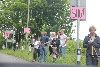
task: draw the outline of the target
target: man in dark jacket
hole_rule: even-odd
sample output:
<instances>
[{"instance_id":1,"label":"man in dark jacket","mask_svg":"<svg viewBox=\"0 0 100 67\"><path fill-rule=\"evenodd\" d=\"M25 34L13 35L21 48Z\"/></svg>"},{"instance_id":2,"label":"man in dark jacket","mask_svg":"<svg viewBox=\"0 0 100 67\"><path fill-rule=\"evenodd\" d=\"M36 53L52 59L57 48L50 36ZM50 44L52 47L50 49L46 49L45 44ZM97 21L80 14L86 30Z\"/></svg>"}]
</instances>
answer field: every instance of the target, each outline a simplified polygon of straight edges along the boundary
<instances>
[{"instance_id":1,"label":"man in dark jacket","mask_svg":"<svg viewBox=\"0 0 100 67\"><path fill-rule=\"evenodd\" d=\"M43 56L44 56L44 62L46 62L47 56L47 46L49 43L49 37L47 36L47 32L44 32L43 37L42 36L40 40L41 44L39 48L40 50L39 62L41 63L42 61ZM44 54L45 55L43 55L43 54Z\"/></svg>"},{"instance_id":2,"label":"man in dark jacket","mask_svg":"<svg viewBox=\"0 0 100 67\"><path fill-rule=\"evenodd\" d=\"M91 66L89 65L93 66L98 67L98 60L97 59L99 54L100 42L100 37L96 35L98 34L95 33L96 29L94 26L90 26L89 30L90 34L87 35L89 36L85 36L83 43L83 47L86 48L87 48L86 53L86 65L88 65Z\"/></svg>"}]
</instances>

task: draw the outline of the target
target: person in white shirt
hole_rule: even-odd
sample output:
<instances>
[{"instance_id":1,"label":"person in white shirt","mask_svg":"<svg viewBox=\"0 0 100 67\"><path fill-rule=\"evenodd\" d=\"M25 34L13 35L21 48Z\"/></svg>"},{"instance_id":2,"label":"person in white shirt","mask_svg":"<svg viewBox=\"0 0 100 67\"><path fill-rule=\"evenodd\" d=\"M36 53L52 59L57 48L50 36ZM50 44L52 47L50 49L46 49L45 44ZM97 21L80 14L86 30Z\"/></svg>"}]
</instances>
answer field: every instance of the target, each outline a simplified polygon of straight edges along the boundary
<instances>
[{"instance_id":1,"label":"person in white shirt","mask_svg":"<svg viewBox=\"0 0 100 67\"><path fill-rule=\"evenodd\" d=\"M64 34L64 29L61 29L59 33L60 33L60 43L61 55L62 56L65 58L66 58L66 44L68 40L67 36Z\"/></svg>"},{"instance_id":2,"label":"person in white shirt","mask_svg":"<svg viewBox=\"0 0 100 67\"><path fill-rule=\"evenodd\" d=\"M39 39L35 41L33 54L33 58L32 62L35 62L37 58L37 53L39 58L39 51L40 53L39 48L39 47L41 43L40 41L40 37L37 38Z\"/></svg>"}]
</instances>

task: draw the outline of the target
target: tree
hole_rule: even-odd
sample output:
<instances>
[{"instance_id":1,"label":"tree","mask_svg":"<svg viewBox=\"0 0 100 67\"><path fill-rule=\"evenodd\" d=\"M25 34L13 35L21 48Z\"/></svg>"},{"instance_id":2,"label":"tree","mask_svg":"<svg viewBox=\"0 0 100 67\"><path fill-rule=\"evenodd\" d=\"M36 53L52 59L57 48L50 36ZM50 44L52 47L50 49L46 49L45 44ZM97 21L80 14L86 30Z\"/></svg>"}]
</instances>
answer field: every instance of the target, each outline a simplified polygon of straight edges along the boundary
<instances>
[{"instance_id":1,"label":"tree","mask_svg":"<svg viewBox=\"0 0 100 67\"><path fill-rule=\"evenodd\" d=\"M57 32L59 29L64 28L65 30L65 34L66 32L67 36L71 38L71 34L72 34L74 30L72 30L72 26L73 26L72 20L70 20L70 0L38 0L40 1L36 1L32 2L32 9L33 13L32 11L33 15L32 13L33 16L31 16L35 19L36 23L38 23L40 29L40 31L42 26L42 30L44 30L48 32L53 31Z\"/></svg>"},{"instance_id":2,"label":"tree","mask_svg":"<svg viewBox=\"0 0 100 67\"><path fill-rule=\"evenodd\" d=\"M4 4L3 9L4 11L2 13L1 20L2 18L1 23L1 24L5 24L7 26L6 29L7 31L7 28L10 28L16 31L16 37L19 42L21 39L22 38L20 38L23 32L23 28L26 27L27 17L27 4L19 2L20 1L15 2L17 1L11 1L13 2L8 2ZM14 26L15 28L16 29L13 28Z\"/></svg>"},{"instance_id":3,"label":"tree","mask_svg":"<svg viewBox=\"0 0 100 67\"><path fill-rule=\"evenodd\" d=\"M57 32L60 29L64 28L65 30L65 32L70 39L71 39L71 36L74 31L75 30L72 30L73 23L72 22L74 21L70 20L70 0L29 0L31 1L30 8L30 17L29 24L28 24L31 29L31 33L37 34L37 36L41 34L40 33L41 31L45 31L49 32L53 31ZM27 1L25 0L11 0L13 1L7 0L7 3L4 4L6 5L1 8L5 11L2 13L2 17L1 15L0 20L1 24L4 24L5 23L7 27L10 27L12 24L17 30L18 31L19 29L19 32L24 30L23 29L25 26L26 28L27 23L26 25L27 21L27 5L28 0Z\"/></svg>"}]
</instances>

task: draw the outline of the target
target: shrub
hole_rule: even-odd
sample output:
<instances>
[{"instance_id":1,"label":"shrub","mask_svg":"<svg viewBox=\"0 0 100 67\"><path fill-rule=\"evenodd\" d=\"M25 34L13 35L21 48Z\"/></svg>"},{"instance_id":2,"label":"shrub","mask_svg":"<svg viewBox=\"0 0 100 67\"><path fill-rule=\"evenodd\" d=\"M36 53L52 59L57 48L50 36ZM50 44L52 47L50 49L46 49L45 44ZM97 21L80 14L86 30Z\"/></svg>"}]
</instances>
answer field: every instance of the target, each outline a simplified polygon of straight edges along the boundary
<instances>
[{"instance_id":1,"label":"shrub","mask_svg":"<svg viewBox=\"0 0 100 67\"><path fill-rule=\"evenodd\" d=\"M4 38L2 33L0 33L0 49L2 49L2 45L5 44L5 38Z\"/></svg>"}]
</instances>

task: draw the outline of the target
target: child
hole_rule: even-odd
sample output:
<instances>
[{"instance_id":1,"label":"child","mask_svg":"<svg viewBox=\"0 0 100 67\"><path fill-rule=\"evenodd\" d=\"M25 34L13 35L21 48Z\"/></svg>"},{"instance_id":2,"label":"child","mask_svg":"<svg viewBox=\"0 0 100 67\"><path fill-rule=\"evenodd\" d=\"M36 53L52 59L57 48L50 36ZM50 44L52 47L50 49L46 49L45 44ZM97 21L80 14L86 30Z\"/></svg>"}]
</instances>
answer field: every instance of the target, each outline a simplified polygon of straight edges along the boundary
<instances>
[{"instance_id":1,"label":"child","mask_svg":"<svg viewBox=\"0 0 100 67\"><path fill-rule=\"evenodd\" d=\"M57 62L56 61L57 51L57 37L55 35L54 37L51 44L52 48L52 50L53 52L52 51L53 63Z\"/></svg>"},{"instance_id":2,"label":"child","mask_svg":"<svg viewBox=\"0 0 100 67\"><path fill-rule=\"evenodd\" d=\"M32 62L35 62L37 58L37 53L39 58L39 51L40 53L39 48L40 42L40 38L38 36L38 40L35 42L34 47L33 58Z\"/></svg>"}]
</instances>

